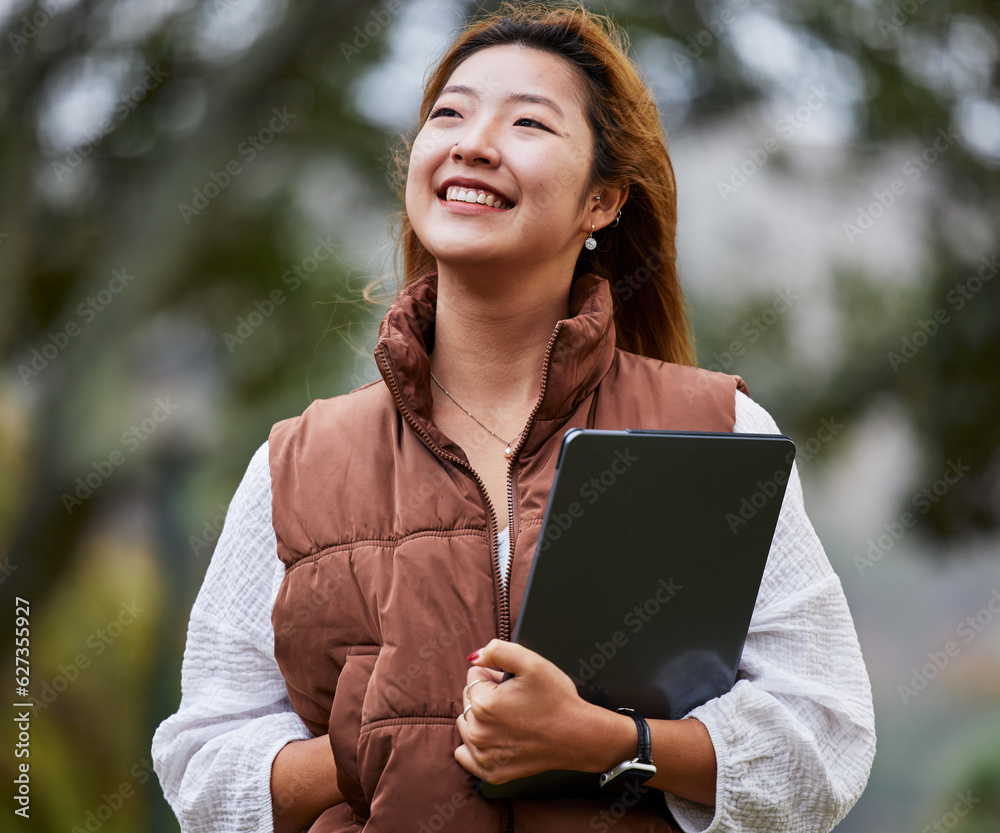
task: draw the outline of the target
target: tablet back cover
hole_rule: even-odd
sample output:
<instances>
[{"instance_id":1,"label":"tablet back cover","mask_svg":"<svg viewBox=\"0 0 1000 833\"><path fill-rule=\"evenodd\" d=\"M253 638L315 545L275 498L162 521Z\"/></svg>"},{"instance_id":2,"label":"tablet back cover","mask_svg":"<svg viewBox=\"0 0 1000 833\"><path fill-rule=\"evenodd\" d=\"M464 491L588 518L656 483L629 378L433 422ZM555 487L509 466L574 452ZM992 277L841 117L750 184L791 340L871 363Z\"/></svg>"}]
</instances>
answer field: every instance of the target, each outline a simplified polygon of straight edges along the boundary
<instances>
[{"instance_id":1,"label":"tablet back cover","mask_svg":"<svg viewBox=\"0 0 1000 833\"><path fill-rule=\"evenodd\" d=\"M783 435L766 435L584 430L576 429L565 437L525 597L512 639L543 655L572 677L584 699L607 708L631 707L647 718L678 719L705 702L728 691L735 683L739 662L794 455L794 444ZM582 793L577 788L560 789L553 773L499 787L484 784L484 794L499 797ZM596 783L596 775L575 778L584 793Z\"/></svg>"}]
</instances>

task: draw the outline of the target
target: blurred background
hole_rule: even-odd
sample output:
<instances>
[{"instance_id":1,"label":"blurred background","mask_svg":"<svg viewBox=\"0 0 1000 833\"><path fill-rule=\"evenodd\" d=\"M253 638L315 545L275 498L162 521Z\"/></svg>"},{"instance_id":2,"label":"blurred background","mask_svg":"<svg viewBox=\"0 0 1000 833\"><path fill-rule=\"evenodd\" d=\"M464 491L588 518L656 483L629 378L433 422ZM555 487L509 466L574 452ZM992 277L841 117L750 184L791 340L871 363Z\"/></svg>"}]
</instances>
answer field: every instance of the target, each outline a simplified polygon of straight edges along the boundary
<instances>
[{"instance_id":1,"label":"blurred background","mask_svg":"<svg viewBox=\"0 0 1000 833\"><path fill-rule=\"evenodd\" d=\"M15 598L31 603L31 818L25 822L5 797L0 830L68 831L98 817L102 831L177 831L151 768L149 742L157 723L177 708L186 621L236 485L272 423L378 376L370 355L382 310L360 294L373 279L393 291L389 157L415 124L423 74L467 15L495 4L442 0L41 0L0 0L0 552L5 696L13 701ZM847 592L872 680L880 745L867 791L838 831L1000 830L1000 94L1000 12L995 2L905 0L609 2L593 6L624 26L660 106L679 183L681 276L691 304L701 365L738 373L798 446L808 509ZM5 785L16 777L16 726L6 720L0 766Z\"/></svg>"}]
</instances>

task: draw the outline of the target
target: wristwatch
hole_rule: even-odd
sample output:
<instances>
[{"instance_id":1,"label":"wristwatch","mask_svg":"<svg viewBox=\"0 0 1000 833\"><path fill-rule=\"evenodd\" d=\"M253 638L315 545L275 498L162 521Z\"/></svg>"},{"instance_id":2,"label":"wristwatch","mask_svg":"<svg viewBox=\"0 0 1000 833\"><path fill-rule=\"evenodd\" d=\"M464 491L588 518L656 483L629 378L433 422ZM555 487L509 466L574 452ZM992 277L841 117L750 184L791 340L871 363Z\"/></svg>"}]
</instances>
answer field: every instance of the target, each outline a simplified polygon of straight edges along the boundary
<instances>
[{"instance_id":1,"label":"wristwatch","mask_svg":"<svg viewBox=\"0 0 1000 833\"><path fill-rule=\"evenodd\" d=\"M637 753L635 758L624 761L600 776L600 785L602 789L618 790L628 786L639 786L655 775L656 769L652 759L651 732L645 719L630 708L618 708L617 712L630 716L635 722L638 733Z\"/></svg>"}]
</instances>

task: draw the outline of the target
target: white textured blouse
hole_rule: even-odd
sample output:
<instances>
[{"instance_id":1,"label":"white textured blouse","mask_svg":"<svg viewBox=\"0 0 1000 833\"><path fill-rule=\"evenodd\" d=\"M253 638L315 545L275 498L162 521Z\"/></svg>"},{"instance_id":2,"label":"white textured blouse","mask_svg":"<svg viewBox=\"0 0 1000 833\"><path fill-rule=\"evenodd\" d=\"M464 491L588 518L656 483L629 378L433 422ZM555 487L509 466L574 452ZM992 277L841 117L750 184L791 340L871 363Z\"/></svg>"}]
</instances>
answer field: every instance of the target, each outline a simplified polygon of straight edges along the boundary
<instances>
[{"instance_id":1,"label":"white textured blouse","mask_svg":"<svg viewBox=\"0 0 1000 833\"><path fill-rule=\"evenodd\" d=\"M668 805L684 831L784 831L788 833L830 831L856 802L867 782L876 746L870 684L844 593L806 514L797 469L793 466L740 664L739 679L731 691L691 711L708 728L718 761L715 808L667 795ZM182 695L179 710L160 725L151 744L156 772L185 833L272 833L270 771L274 757L286 743L312 737L290 705L273 650L271 612L283 573L271 521L271 485L266 442L254 455L232 501L211 562L191 613L182 668ZM735 433L780 433L767 411L737 391ZM504 559L509 546L506 534L500 536Z\"/></svg>"}]
</instances>

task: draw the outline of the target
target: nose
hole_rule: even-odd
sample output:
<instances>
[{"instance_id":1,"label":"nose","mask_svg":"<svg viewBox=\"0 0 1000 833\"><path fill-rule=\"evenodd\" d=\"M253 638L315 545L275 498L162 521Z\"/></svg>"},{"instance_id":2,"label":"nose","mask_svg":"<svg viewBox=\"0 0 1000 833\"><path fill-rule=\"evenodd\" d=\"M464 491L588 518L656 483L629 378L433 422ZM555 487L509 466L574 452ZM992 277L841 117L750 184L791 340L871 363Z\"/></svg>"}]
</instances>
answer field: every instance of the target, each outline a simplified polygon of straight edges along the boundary
<instances>
[{"instance_id":1,"label":"nose","mask_svg":"<svg viewBox=\"0 0 1000 833\"><path fill-rule=\"evenodd\" d=\"M469 164L483 164L494 167L499 161L499 153L493 138L493 131L487 124L482 123L471 127L451 149L451 157L453 161L463 161Z\"/></svg>"}]
</instances>

